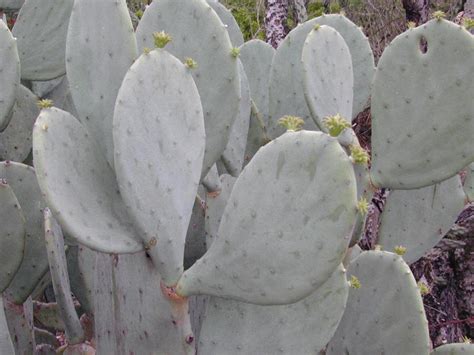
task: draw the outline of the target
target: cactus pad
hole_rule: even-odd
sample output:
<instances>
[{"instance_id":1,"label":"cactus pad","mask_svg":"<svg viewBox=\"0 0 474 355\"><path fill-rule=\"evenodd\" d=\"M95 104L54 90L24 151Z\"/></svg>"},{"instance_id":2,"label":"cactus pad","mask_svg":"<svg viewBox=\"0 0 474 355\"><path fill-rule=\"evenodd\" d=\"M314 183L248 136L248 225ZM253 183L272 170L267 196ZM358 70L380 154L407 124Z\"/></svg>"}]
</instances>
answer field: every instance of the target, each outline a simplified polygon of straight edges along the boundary
<instances>
[{"instance_id":1,"label":"cactus pad","mask_svg":"<svg viewBox=\"0 0 474 355\"><path fill-rule=\"evenodd\" d=\"M304 94L313 119L317 126L322 130L326 132L328 131L324 124L325 118L339 114L348 121L351 121L353 101L353 87L354 85L351 54L342 36L334 29L325 25L317 28L309 33L304 43L302 54Z\"/></svg>"},{"instance_id":2,"label":"cactus pad","mask_svg":"<svg viewBox=\"0 0 474 355\"><path fill-rule=\"evenodd\" d=\"M3 131L9 123L11 118L10 112L15 102L16 94L18 88L20 84L20 64L16 40L4 22L0 20L0 80L2 83L0 90L0 131Z\"/></svg>"},{"instance_id":3,"label":"cactus pad","mask_svg":"<svg viewBox=\"0 0 474 355\"><path fill-rule=\"evenodd\" d=\"M131 215L140 229L144 242L150 244L149 253L153 258L166 284L171 285L176 283L182 271L185 239L200 178L205 146L205 135L203 114L199 94L190 72L180 61L161 48L140 56L125 77L117 98L114 119L115 164L120 191Z\"/></svg>"},{"instance_id":4,"label":"cactus pad","mask_svg":"<svg viewBox=\"0 0 474 355\"><path fill-rule=\"evenodd\" d=\"M37 0L26 0L19 13L12 31L18 42L18 50L21 63L21 78L27 80L48 80L56 78L66 73L65 60L65 55L66 39L69 21L74 0L42 0L40 7Z\"/></svg>"},{"instance_id":5,"label":"cactus pad","mask_svg":"<svg viewBox=\"0 0 474 355\"><path fill-rule=\"evenodd\" d=\"M66 45L66 65L68 78L74 103L79 115L77 117L99 144L109 163L113 166L114 161L112 126L114 108L117 94L125 74L137 56L136 40L125 0L75 0L71 16Z\"/></svg>"},{"instance_id":6,"label":"cactus pad","mask_svg":"<svg viewBox=\"0 0 474 355\"><path fill-rule=\"evenodd\" d=\"M26 223L26 232L24 257L21 265L9 287L6 292L9 296L10 300L18 304L23 303L30 295L48 269L47 257L44 239L44 234L42 212L45 205L36 177L34 169L31 167L20 163L10 162L0 162L0 178L6 179L13 190L22 208Z\"/></svg>"},{"instance_id":7,"label":"cactus pad","mask_svg":"<svg viewBox=\"0 0 474 355\"><path fill-rule=\"evenodd\" d=\"M474 89L474 37L462 27L444 20L432 20L426 24L409 30L395 38L380 59L375 77L372 101L372 166L371 170L372 182L377 186L398 189L413 189L434 184L449 178L474 160L474 146L471 141L474 134L474 101L471 96ZM420 48L420 42L424 39L428 45L426 54Z\"/></svg>"},{"instance_id":8,"label":"cactus pad","mask_svg":"<svg viewBox=\"0 0 474 355\"><path fill-rule=\"evenodd\" d=\"M177 287L177 292L185 296L204 293L259 304L284 304L298 301L323 284L342 261L349 241L349 237L356 214L356 186L351 162L336 140L320 132L301 131L288 133L261 148L236 181L222 218L216 239L207 253L182 275Z\"/></svg>"},{"instance_id":9,"label":"cactus pad","mask_svg":"<svg viewBox=\"0 0 474 355\"><path fill-rule=\"evenodd\" d=\"M138 44L140 51L145 47L153 48L153 40L152 33L163 30L171 35L173 39L165 49L183 61L187 58L193 58L197 63L197 68L191 71L198 88L203 108L206 133L206 149L201 177L206 175L212 166L220 157L226 146L232 125L239 108L240 87L238 71L238 61L231 54L233 48L226 29L217 15L205 0L160 0L152 3L146 10L136 31Z\"/></svg>"},{"instance_id":10,"label":"cactus pad","mask_svg":"<svg viewBox=\"0 0 474 355\"><path fill-rule=\"evenodd\" d=\"M390 355L407 354L428 355L430 351L430 341L427 322L420 293L415 280L408 266L397 254L379 251L369 251L361 254L351 262L347 270L348 279L354 276L360 281L360 288L352 288L349 292L345 313L334 336L328 346L327 355L338 355L347 353L362 354L383 354Z\"/></svg>"},{"instance_id":11,"label":"cactus pad","mask_svg":"<svg viewBox=\"0 0 474 355\"><path fill-rule=\"evenodd\" d=\"M33 154L38 180L48 205L69 236L92 249L112 253L129 253L143 250L143 245L135 233L120 196L114 173L108 164L98 145L81 124L72 116L68 113L55 108L43 110L36 121L33 133Z\"/></svg>"},{"instance_id":12,"label":"cactus pad","mask_svg":"<svg viewBox=\"0 0 474 355\"><path fill-rule=\"evenodd\" d=\"M0 133L0 158L3 160L10 160L20 162L24 162L32 150L32 132L34 123L39 113L39 109L37 105L38 98L24 86L21 85L17 91L17 96L15 104L11 113L11 120L8 126L4 131Z\"/></svg>"},{"instance_id":13,"label":"cactus pad","mask_svg":"<svg viewBox=\"0 0 474 355\"><path fill-rule=\"evenodd\" d=\"M8 286L21 264L25 247L25 219L19 203L11 187L7 184L5 180L0 180L0 215L2 219L2 227L0 233L0 257L2 261L0 276L0 294ZM0 309L0 316L3 312L3 309Z\"/></svg>"},{"instance_id":14,"label":"cactus pad","mask_svg":"<svg viewBox=\"0 0 474 355\"><path fill-rule=\"evenodd\" d=\"M382 246L384 250L393 251L396 246L402 246L406 248L406 252L402 257L409 264L415 262L437 244L449 230L464 207L465 196L460 179L457 175L438 184L414 190L392 190L386 201L380 224L378 244Z\"/></svg>"},{"instance_id":15,"label":"cactus pad","mask_svg":"<svg viewBox=\"0 0 474 355\"><path fill-rule=\"evenodd\" d=\"M349 290L344 269L340 266L324 284L306 298L294 304L278 306L265 306L255 305L214 297L210 300L201 331L198 348L201 354L235 354L239 353L268 355L277 354L317 354L324 348L335 332L344 312Z\"/></svg>"},{"instance_id":16,"label":"cactus pad","mask_svg":"<svg viewBox=\"0 0 474 355\"><path fill-rule=\"evenodd\" d=\"M48 253L48 258L54 291L56 301L59 307L59 313L65 325L65 333L69 344L76 344L84 341L84 332L80 323L72 298L65 252L64 240L61 228L52 215L50 210L47 207L44 211L44 222L46 246Z\"/></svg>"},{"instance_id":17,"label":"cactus pad","mask_svg":"<svg viewBox=\"0 0 474 355\"><path fill-rule=\"evenodd\" d=\"M438 347L434 349L431 355L473 355L474 353L474 344L464 343L452 343L450 344L446 344Z\"/></svg>"}]
</instances>

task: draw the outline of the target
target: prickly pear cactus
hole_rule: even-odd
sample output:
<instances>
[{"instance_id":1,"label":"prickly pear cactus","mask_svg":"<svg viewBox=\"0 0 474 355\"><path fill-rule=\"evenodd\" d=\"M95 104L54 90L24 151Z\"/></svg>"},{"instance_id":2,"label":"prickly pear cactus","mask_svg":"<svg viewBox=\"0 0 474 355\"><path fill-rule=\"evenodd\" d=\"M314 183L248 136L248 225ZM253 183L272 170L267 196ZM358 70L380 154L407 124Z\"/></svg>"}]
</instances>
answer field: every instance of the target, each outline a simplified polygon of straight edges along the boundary
<instances>
[{"instance_id":1,"label":"prickly pear cactus","mask_svg":"<svg viewBox=\"0 0 474 355\"><path fill-rule=\"evenodd\" d=\"M75 0L42 0L40 7L37 0L26 0L21 9L11 33L18 39L18 50L21 63L21 78L27 80L49 80L66 74L65 57L66 38L72 7Z\"/></svg>"},{"instance_id":2,"label":"prickly pear cactus","mask_svg":"<svg viewBox=\"0 0 474 355\"><path fill-rule=\"evenodd\" d=\"M177 287L177 292L185 296L204 293L259 304L284 304L298 301L323 284L342 261L349 242L349 237L356 213L356 193L355 180L351 162L336 140L322 133L304 131L300 132L289 132L262 148L258 152L236 181L219 227L218 236L207 253L182 275ZM261 191L273 191L263 195ZM324 202L325 208L318 208ZM298 205L294 205L295 200L299 201Z\"/></svg>"},{"instance_id":3,"label":"prickly pear cactus","mask_svg":"<svg viewBox=\"0 0 474 355\"><path fill-rule=\"evenodd\" d=\"M420 293L415 280L410 270L401 257L395 254L381 251L368 251L361 254L350 263L347 270L348 278L355 277L358 282L353 283L357 288L352 288L349 293L346 310L335 334L328 346L327 355L338 355L346 353L363 354L413 354L428 355L430 351L430 343L427 322Z\"/></svg>"},{"instance_id":4,"label":"prickly pear cactus","mask_svg":"<svg viewBox=\"0 0 474 355\"><path fill-rule=\"evenodd\" d=\"M164 31L170 35L172 40L165 49L182 61L191 58L197 63L197 67L192 71L193 76L199 91L203 108L206 133L206 149L201 177L205 176L213 165L220 157L226 146L232 125L239 111L240 88L237 57L239 52L234 50L227 31L218 16L205 0L163 0L153 2L146 10L136 31L139 50L143 51L146 47L153 48L153 32Z\"/></svg>"},{"instance_id":5,"label":"prickly pear cactus","mask_svg":"<svg viewBox=\"0 0 474 355\"><path fill-rule=\"evenodd\" d=\"M6 24L0 20L0 66L1 70L0 75L0 80L2 84L0 91L0 131L3 131L7 127L11 117L10 112L15 102L16 93L20 83L20 64L16 41Z\"/></svg>"},{"instance_id":6,"label":"prickly pear cactus","mask_svg":"<svg viewBox=\"0 0 474 355\"><path fill-rule=\"evenodd\" d=\"M143 250L143 244L136 234L121 198L115 176L99 146L82 125L72 116L67 112L54 108L48 108L42 110L35 124L33 132L33 153L37 174L38 182L49 206L68 235L74 238L79 242L95 250L112 253L135 252Z\"/></svg>"},{"instance_id":7,"label":"prickly pear cactus","mask_svg":"<svg viewBox=\"0 0 474 355\"><path fill-rule=\"evenodd\" d=\"M205 135L203 113L198 91L191 75L191 70L173 56L162 49L158 49L140 57L127 73L117 98L114 121L115 162L118 182L121 194L130 214L139 228L148 252L154 260L165 283L169 286L176 283L183 270L183 256L185 239L200 178L205 146Z\"/></svg>"},{"instance_id":8,"label":"prickly pear cactus","mask_svg":"<svg viewBox=\"0 0 474 355\"><path fill-rule=\"evenodd\" d=\"M372 99L372 157L371 180L377 186L398 189L413 189L434 184L447 179L455 174L474 160L474 146L471 141L474 134L474 102L471 97L474 87L474 37L462 27L442 19L433 19L425 25L409 30L398 36L384 52L379 62L375 75ZM424 39L428 46L425 54L420 48L420 42Z\"/></svg>"},{"instance_id":9,"label":"prickly pear cactus","mask_svg":"<svg viewBox=\"0 0 474 355\"><path fill-rule=\"evenodd\" d=\"M274 354L317 354L324 348L335 332L344 311L349 289L344 269L340 265L326 282L309 296L298 302L290 305L276 306L261 306L215 297L211 298L204 320L198 347L198 354L232 354L236 353L269 355Z\"/></svg>"},{"instance_id":10,"label":"prickly pear cactus","mask_svg":"<svg viewBox=\"0 0 474 355\"><path fill-rule=\"evenodd\" d=\"M11 187L7 184L6 180L0 180L0 216L2 216L2 228L0 234L0 255L2 262L0 277L0 293L9 285L20 265L23 258L25 243L25 219L19 203ZM3 308L0 313L3 312Z\"/></svg>"}]
</instances>

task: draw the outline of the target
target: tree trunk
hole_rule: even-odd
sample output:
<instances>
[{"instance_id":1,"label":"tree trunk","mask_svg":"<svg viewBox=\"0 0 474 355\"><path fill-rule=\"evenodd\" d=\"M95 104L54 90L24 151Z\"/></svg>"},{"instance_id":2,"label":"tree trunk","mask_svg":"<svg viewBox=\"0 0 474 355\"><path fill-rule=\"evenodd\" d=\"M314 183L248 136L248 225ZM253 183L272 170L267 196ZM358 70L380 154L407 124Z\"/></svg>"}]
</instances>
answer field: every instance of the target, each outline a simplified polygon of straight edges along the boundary
<instances>
[{"instance_id":1,"label":"tree trunk","mask_svg":"<svg viewBox=\"0 0 474 355\"><path fill-rule=\"evenodd\" d=\"M266 0L266 9L265 24L266 38L267 42L275 48L277 48L280 43L285 37L288 32L288 28L286 23L288 14L288 0Z\"/></svg>"},{"instance_id":2,"label":"tree trunk","mask_svg":"<svg viewBox=\"0 0 474 355\"><path fill-rule=\"evenodd\" d=\"M294 17L298 24L305 22L308 18L308 16L306 8L306 1L304 0L293 0L293 5Z\"/></svg>"},{"instance_id":3,"label":"tree trunk","mask_svg":"<svg viewBox=\"0 0 474 355\"><path fill-rule=\"evenodd\" d=\"M429 20L429 10L430 0L401 0L406 13L406 18L408 22L414 22L417 26L426 22Z\"/></svg>"}]
</instances>

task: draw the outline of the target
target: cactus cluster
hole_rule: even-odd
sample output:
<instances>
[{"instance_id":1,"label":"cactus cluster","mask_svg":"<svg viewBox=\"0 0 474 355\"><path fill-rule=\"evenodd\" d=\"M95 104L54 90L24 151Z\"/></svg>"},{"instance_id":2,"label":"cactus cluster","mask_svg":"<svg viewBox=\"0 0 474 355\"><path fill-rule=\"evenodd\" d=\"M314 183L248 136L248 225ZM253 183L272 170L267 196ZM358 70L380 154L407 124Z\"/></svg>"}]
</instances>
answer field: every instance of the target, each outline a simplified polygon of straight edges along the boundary
<instances>
[{"instance_id":1,"label":"cactus cluster","mask_svg":"<svg viewBox=\"0 0 474 355\"><path fill-rule=\"evenodd\" d=\"M157 0L145 10L135 33L124 0L94 0L46 1L40 8L34 0L25 0L13 33L0 21L0 75L3 83L0 94L0 156L7 161L0 162L0 292L0 353L5 354L25 353L106 354L429 354L432 350L420 290L407 264L417 260L441 239L472 195L472 165L463 187L457 173L473 161L474 105L469 98L474 88L474 38L463 28L438 17L397 37L384 53L376 69L367 38L358 27L342 15L324 15L296 27L276 50L257 39L246 43L231 14L219 2L200 0ZM379 243L387 250L360 251L356 244L361 236L373 191L378 187L392 188L381 223ZM367 106L370 99L373 118L373 149L371 157L360 145L350 123ZM436 348L432 354L473 352L472 344ZM64 332L67 343L61 344L47 331L34 328L33 321ZM56 304L39 303L38 299L51 283ZM32 149L34 169L24 163ZM428 43L428 52L420 51L420 38Z\"/></svg>"}]
</instances>

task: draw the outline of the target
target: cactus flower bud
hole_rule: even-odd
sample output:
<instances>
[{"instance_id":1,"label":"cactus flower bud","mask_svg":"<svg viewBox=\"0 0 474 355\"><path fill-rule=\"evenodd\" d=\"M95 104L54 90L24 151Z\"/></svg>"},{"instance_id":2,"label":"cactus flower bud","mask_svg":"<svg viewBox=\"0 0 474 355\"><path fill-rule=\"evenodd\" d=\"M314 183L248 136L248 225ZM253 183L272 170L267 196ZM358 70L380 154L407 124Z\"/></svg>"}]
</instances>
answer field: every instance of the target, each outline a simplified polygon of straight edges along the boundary
<instances>
[{"instance_id":1,"label":"cactus flower bud","mask_svg":"<svg viewBox=\"0 0 474 355\"><path fill-rule=\"evenodd\" d=\"M323 121L324 125L328 130L330 135L334 137L336 137L345 129L351 127L351 124L344 118L338 113L337 115L331 116L326 117Z\"/></svg>"},{"instance_id":2,"label":"cactus flower bud","mask_svg":"<svg viewBox=\"0 0 474 355\"><path fill-rule=\"evenodd\" d=\"M153 33L154 43L157 48L164 48L172 39L171 35L163 31L159 32L155 32Z\"/></svg>"},{"instance_id":3,"label":"cactus flower bud","mask_svg":"<svg viewBox=\"0 0 474 355\"><path fill-rule=\"evenodd\" d=\"M297 131L301 130L301 129L304 124L304 120L299 117L287 115L279 119L279 124L284 127L289 131Z\"/></svg>"},{"instance_id":4,"label":"cactus flower bud","mask_svg":"<svg viewBox=\"0 0 474 355\"><path fill-rule=\"evenodd\" d=\"M37 106L41 109L45 109L53 107L53 101L49 99L42 99L37 102Z\"/></svg>"}]
</instances>

